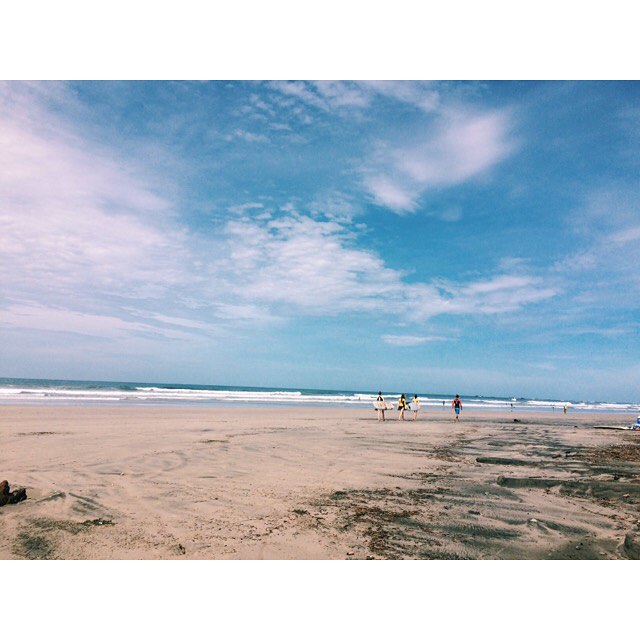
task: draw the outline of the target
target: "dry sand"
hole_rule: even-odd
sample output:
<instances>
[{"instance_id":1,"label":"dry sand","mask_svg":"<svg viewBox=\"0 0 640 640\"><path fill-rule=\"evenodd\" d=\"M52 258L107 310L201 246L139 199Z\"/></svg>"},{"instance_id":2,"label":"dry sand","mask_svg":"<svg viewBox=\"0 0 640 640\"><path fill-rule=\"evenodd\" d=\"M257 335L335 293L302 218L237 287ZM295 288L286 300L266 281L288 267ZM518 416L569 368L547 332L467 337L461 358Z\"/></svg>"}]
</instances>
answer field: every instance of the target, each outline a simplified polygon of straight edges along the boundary
<instances>
[{"instance_id":1,"label":"dry sand","mask_svg":"<svg viewBox=\"0 0 640 640\"><path fill-rule=\"evenodd\" d=\"M463 413L459 424L453 422L449 411L422 411L417 422L389 420L378 424L373 409L296 408L72 407L0 407L0 478L27 489L29 500L0 508L0 558L124 559L195 558L229 559L502 558L627 558L638 554L632 532L640 527L640 433L595 427L629 425L632 416L537 413Z\"/></svg>"}]
</instances>

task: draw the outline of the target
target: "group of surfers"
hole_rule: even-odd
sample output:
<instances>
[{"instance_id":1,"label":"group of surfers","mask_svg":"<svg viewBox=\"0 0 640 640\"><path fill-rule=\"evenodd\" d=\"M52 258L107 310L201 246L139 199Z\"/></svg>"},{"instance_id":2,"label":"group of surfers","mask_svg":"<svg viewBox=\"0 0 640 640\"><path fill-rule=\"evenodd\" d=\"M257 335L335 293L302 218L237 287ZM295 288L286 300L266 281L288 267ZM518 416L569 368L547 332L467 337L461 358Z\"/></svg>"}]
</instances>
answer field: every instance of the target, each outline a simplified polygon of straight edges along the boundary
<instances>
[{"instance_id":1,"label":"group of surfers","mask_svg":"<svg viewBox=\"0 0 640 640\"><path fill-rule=\"evenodd\" d=\"M420 403L417 395L414 395L410 403L407 402L405 394L401 394L397 406L398 412L399 410L398 420L405 420L404 416L405 410L409 410L413 412L413 420L417 420L417 415L420 408ZM455 413L455 421L459 421L460 413L462 409L462 401L457 393L451 403L452 409ZM376 408L378 416L378 421L385 421L385 408ZM376 399L376 403L380 402L385 403L384 397L382 395L380 390ZM443 400L443 409L445 404Z\"/></svg>"}]
</instances>

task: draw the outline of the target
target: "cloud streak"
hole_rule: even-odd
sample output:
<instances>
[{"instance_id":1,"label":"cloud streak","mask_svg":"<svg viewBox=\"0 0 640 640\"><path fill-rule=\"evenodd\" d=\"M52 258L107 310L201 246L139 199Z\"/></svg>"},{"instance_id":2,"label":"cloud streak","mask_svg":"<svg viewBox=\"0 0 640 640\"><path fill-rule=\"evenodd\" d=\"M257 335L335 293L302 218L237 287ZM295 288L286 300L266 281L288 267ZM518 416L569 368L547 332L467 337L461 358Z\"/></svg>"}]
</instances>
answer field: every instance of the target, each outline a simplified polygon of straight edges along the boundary
<instances>
[{"instance_id":1,"label":"cloud streak","mask_svg":"<svg viewBox=\"0 0 640 640\"><path fill-rule=\"evenodd\" d=\"M430 342L440 342L450 340L447 338L436 336L425 336L403 335L383 335L382 337L383 341L390 345L397 346L408 347L415 346Z\"/></svg>"},{"instance_id":2,"label":"cloud streak","mask_svg":"<svg viewBox=\"0 0 640 640\"><path fill-rule=\"evenodd\" d=\"M455 111L447 113L416 140L406 144L383 144L362 167L363 185L376 203L399 213L408 213L416 210L421 196L430 190L455 186L483 175L505 159L515 150L515 144L510 136L511 123L509 114L503 110L469 114Z\"/></svg>"}]
</instances>

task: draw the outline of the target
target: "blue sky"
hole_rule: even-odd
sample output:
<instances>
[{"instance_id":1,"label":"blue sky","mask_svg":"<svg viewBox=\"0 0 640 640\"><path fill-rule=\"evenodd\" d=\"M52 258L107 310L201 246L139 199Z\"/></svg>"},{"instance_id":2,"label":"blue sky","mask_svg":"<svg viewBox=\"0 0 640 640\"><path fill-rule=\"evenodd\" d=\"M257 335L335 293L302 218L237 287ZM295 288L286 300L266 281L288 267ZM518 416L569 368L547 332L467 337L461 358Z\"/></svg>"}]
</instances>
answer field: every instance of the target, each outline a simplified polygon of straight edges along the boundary
<instances>
[{"instance_id":1,"label":"blue sky","mask_svg":"<svg viewBox=\"0 0 640 640\"><path fill-rule=\"evenodd\" d=\"M10 376L413 391L602 400L638 400L640 341L640 84L636 82L158 82L5 83L0 86L0 256L3 276L0 285L1 375Z\"/></svg>"}]
</instances>

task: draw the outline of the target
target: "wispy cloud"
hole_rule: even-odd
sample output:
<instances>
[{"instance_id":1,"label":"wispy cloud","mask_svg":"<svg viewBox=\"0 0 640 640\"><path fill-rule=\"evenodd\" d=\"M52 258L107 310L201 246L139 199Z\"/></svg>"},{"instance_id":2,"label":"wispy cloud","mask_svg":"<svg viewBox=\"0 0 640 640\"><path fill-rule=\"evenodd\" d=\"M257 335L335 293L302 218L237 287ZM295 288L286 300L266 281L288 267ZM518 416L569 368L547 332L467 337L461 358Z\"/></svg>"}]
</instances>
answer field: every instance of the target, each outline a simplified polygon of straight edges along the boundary
<instances>
[{"instance_id":1,"label":"wispy cloud","mask_svg":"<svg viewBox=\"0 0 640 640\"><path fill-rule=\"evenodd\" d=\"M440 105L440 94L433 83L427 82L392 81L326 81L281 81L268 83L270 87L284 95L324 111L358 111L371 107L376 98L381 97L411 105L427 113L434 111Z\"/></svg>"},{"instance_id":2,"label":"wispy cloud","mask_svg":"<svg viewBox=\"0 0 640 640\"><path fill-rule=\"evenodd\" d=\"M588 274L588 279L578 281L586 284L574 288L573 295L580 298L585 304L616 307L637 306L637 298L640 293L640 271L637 258L637 245L640 238L640 189L624 185L615 185L608 188L594 190L586 196L584 205L576 210L569 220L573 230L577 248L555 265L556 270L563 274Z\"/></svg>"},{"instance_id":3,"label":"wispy cloud","mask_svg":"<svg viewBox=\"0 0 640 640\"><path fill-rule=\"evenodd\" d=\"M107 293L113 291L132 297L152 297L168 287L181 283L181 262L185 256L183 245L185 231L174 219L168 201L147 185L131 163L96 145L90 146L63 121L53 116L37 101L25 102L20 86L11 85L4 91L0 109L0 136L3 148L3 169L0 173L0 220L3 230L0 240L0 254L7 277L3 283L5 293L24 296L30 291L67 296L80 288ZM21 104L21 111L15 112L16 102Z\"/></svg>"},{"instance_id":4,"label":"wispy cloud","mask_svg":"<svg viewBox=\"0 0 640 640\"><path fill-rule=\"evenodd\" d=\"M0 326L6 328L39 330L45 332L51 332L72 333L104 339L118 339L133 335L156 338L185 340L191 338L191 334L183 331L144 322L128 321L116 316L82 312L35 304L28 305L10 305L4 309L0 318ZM185 327L184 323L179 325Z\"/></svg>"},{"instance_id":5,"label":"wispy cloud","mask_svg":"<svg viewBox=\"0 0 640 640\"><path fill-rule=\"evenodd\" d=\"M394 346L407 346L405 347L415 346L430 342L437 342L449 340L448 338L437 336L426 336L404 335L383 335L382 337L383 341Z\"/></svg>"},{"instance_id":6,"label":"wispy cloud","mask_svg":"<svg viewBox=\"0 0 640 640\"><path fill-rule=\"evenodd\" d=\"M510 133L511 123L509 113L504 111L473 113L449 111L414 141L408 144L381 144L378 149L362 166L363 184L376 203L389 208L399 213L416 211L420 195L429 190L457 185L482 175L509 156L516 147Z\"/></svg>"},{"instance_id":7,"label":"wispy cloud","mask_svg":"<svg viewBox=\"0 0 640 640\"><path fill-rule=\"evenodd\" d=\"M558 294L559 286L547 284L543 278L525 274L524 266L518 265L518 273L501 273L487 279L461 283L442 281L415 283L406 287L403 272L388 268L380 257L374 253L356 247L354 232L349 224L330 219L321 219L297 213L274 220L240 219L227 223L223 248L227 258L215 268L225 277L217 277L219 288L234 282L242 283L236 294L255 303L281 305L315 314L335 314L347 311L376 311L384 315L401 314L418 321L444 314L460 315L469 314L493 315L518 311L526 305L550 299Z\"/></svg>"},{"instance_id":8,"label":"wispy cloud","mask_svg":"<svg viewBox=\"0 0 640 640\"><path fill-rule=\"evenodd\" d=\"M249 143L269 143L270 141L269 137L265 135L260 133L255 133L241 128L237 128L230 134L225 135L225 140L230 141L237 139L242 140Z\"/></svg>"},{"instance_id":9,"label":"wispy cloud","mask_svg":"<svg viewBox=\"0 0 640 640\"><path fill-rule=\"evenodd\" d=\"M370 102L370 94L355 83L345 82L323 81L310 82L302 81L278 81L269 83L270 87L284 95L295 99L319 109L326 111L342 108L360 108L368 106Z\"/></svg>"},{"instance_id":10,"label":"wispy cloud","mask_svg":"<svg viewBox=\"0 0 640 640\"><path fill-rule=\"evenodd\" d=\"M272 304L284 303L298 309L306 309L312 312L333 314L347 310L381 309L384 305L384 297L394 291L400 283L401 274L394 270L386 268L382 260L373 253L354 247L351 231L341 223L330 219L317 219L297 213L270 221L248 220L229 221L225 229L226 261L217 268L226 274L227 283L241 283L235 295L249 300Z\"/></svg>"},{"instance_id":11,"label":"wispy cloud","mask_svg":"<svg viewBox=\"0 0 640 640\"><path fill-rule=\"evenodd\" d=\"M421 320L443 314L462 315L469 314L492 315L516 312L526 305L550 299L557 295L560 290L558 286L549 285L540 277L522 275L500 274L489 279L466 283L440 282L436 284L425 284L413 285L407 294L410 304L410 315L415 319Z\"/></svg>"}]
</instances>

